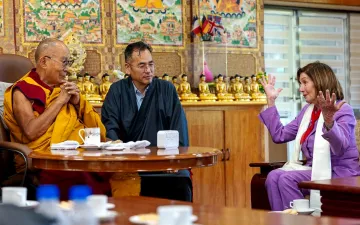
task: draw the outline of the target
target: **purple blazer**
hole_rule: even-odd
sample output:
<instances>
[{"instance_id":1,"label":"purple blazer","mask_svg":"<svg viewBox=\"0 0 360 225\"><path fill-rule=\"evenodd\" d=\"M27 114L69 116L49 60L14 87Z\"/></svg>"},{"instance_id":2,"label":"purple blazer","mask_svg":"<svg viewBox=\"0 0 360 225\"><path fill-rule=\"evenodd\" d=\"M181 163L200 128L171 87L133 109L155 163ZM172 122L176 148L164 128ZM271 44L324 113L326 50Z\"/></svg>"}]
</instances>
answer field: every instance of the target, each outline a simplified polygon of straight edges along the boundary
<instances>
[{"instance_id":1,"label":"purple blazer","mask_svg":"<svg viewBox=\"0 0 360 225\"><path fill-rule=\"evenodd\" d=\"M334 116L334 125L329 131L323 126L323 136L330 144L331 157L332 175L333 178L340 177L360 176L359 156L359 152L356 145L355 132L356 121L353 110L349 104L345 103ZM309 104L304 107L296 118L284 127L280 121L280 117L276 107L270 107L260 113L259 117L268 129L274 143L283 143L295 140L301 121L305 112L309 105ZM312 164L314 140L317 123L316 123L313 130L301 146L301 150L307 161L306 165L311 166Z\"/></svg>"}]
</instances>

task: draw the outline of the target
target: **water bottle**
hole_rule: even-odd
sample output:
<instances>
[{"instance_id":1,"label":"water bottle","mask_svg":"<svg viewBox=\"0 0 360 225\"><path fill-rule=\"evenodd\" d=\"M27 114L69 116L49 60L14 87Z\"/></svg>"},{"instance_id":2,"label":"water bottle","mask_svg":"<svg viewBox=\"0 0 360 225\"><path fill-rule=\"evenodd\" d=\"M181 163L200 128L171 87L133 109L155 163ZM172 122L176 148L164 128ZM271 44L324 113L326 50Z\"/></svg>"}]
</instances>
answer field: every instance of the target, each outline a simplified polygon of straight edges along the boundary
<instances>
[{"instance_id":1,"label":"water bottle","mask_svg":"<svg viewBox=\"0 0 360 225\"><path fill-rule=\"evenodd\" d=\"M59 190L57 186L55 185L40 185L37 189L37 199L39 202L39 204L36 209L36 212L41 214L51 219L55 219L56 220L55 225L70 225L70 220L60 208L59 203Z\"/></svg>"},{"instance_id":2,"label":"water bottle","mask_svg":"<svg viewBox=\"0 0 360 225\"><path fill-rule=\"evenodd\" d=\"M91 194L91 190L89 186L85 185L77 185L72 187L71 186L69 199L73 201L73 211L71 215L71 224L74 225L99 225L98 219L95 216L95 215L90 207L87 203L87 197Z\"/></svg>"}]
</instances>

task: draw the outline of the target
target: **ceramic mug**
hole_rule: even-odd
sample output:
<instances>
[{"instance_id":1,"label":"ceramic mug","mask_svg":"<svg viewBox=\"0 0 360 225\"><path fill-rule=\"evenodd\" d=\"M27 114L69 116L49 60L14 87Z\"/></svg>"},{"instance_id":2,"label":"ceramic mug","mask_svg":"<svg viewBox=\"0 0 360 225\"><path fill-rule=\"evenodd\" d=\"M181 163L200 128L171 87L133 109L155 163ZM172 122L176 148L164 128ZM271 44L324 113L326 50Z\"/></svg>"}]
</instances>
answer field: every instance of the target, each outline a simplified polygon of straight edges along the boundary
<instances>
[{"instance_id":1,"label":"ceramic mug","mask_svg":"<svg viewBox=\"0 0 360 225\"><path fill-rule=\"evenodd\" d=\"M27 188L23 187L3 187L2 190L2 203L4 203L16 205L21 207L22 206L26 206L27 196Z\"/></svg>"},{"instance_id":2,"label":"ceramic mug","mask_svg":"<svg viewBox=\"0 0 360 225\"><path fill-rule=\"evenodd\" d=\"M100 145L101 141L100 128L84 128L79 130L79 135L82 140L83 140L85 146L86 145ZM84 132L85 138L83 138L82 132Z\"/></svg>"},{"instance_id":3,"label":"ceramic mug","mask_svg":"<svg viewBox=\"0 0 360 225\"><path fill-rule=\"evenodd\" d=\"M159 225L180 225L178 224L185 225L192 225L192 219L191 221L192 213L192 206L180 205L170 205L168 206L159 206L157 209L157 213L159 217Z\"/></svg>"},{"instance_id":4,"label":"ceramic mug","mask_svg":"<svg viewBox=\"0 0 360 225\"><path fill-rule=\"evenodd\" d=\"M298 211L306 210L309 209L309 200L307 199L297 199L290 202L290 207Z\"/></svg>"}]
</instances>

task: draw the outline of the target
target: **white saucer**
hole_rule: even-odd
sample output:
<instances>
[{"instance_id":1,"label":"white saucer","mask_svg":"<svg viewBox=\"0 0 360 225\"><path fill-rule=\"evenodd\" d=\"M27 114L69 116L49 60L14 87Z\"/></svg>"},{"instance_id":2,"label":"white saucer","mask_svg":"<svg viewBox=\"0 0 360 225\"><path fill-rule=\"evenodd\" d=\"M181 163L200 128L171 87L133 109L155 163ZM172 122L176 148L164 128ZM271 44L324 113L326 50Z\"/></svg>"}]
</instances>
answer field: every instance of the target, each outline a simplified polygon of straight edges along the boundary
<instances>
[{"instance_id":1,"label":"white saucer","mask_svg":"<svg viewBox=\"0 0 360 225\"><path fill-rule=\"evenodd\" d=\"M29 208L35 207L40 203L37 201L28 200L27 202L26 200L26 206L23 206Z\"/></svg>"},{"instance_id":2,"label":"white saucer","mask_svg":"<svg viewBox=\"0 0 360 225\"><path fill-rule=\"evenodd\" d=\"M31 208L35 207L40 203L38 201L28 200L27 200L25 204L25 206L20 206L26 208ZM5 204L1 202L0 204L3 205L1 204Z\"/></svg>"},{"instance_id":3,"label":"white saucer","mask_svg":"<svg viewBox=\"0 0 360 225\"><path fill-rule=\"evenodd\" d=\"M96 215L97 218L101 221L106 221L114 219L118 214L116 211L108 211L103 215Z\"/></svg>"},{"instance_id":4,"label":"white saucer","mask_svg":"<svg viewBox=\"0 0 360 225\"><path fill-rule=\"evenodd\" d=\"M267 213L284 213L285 214L283 211L270 211Z\"/></svg>"},{"instance_id":5,"label":"white saucer","mask_svg":"<svg viewBox=\"0 0 360 225\"><path fill-rule=\"evenodd\" d=\"M299 211L298 212L297 210L298 214L303 215L308 215L314 212L316 210L311 208L310 208L308 209L303 209Z\"/></svg>"},{"instance_id":6,"label":"white saucer","mask_svg":"<svg viewBox=\"0 0 360 225\"><path fill-rule=\"evenodd\" d=\"M152 220L147 221L141 220L140 216L141 214L139 215L135 215L130 217L129 220L131 223L135 224L152 225L156 225L158 221ZM198 220L198 217L196 215L192 215L191 217L191 221L194 222Z\"/></svg>"},{"instance_id":7,"label":"white saucer","mask_svg":"<svg viewBox=\"0 0 360 225\"><path fill-rule=\"evenodd\" d=\"M312 214L315 210L316 209L308 208L310 209L305 209L300 211L296 211L298 215L308 215ZM287 213L286 213L283 211L270 211L267 213L275 213L286 214L291 215L293 214Z\"/></svg>"},{"instance_id":8,"label":"white saucer","mask_svg":"<svg viewBox=\"0 0 360 225\"><path fill-rule=\"evenodd\" d=\"M71 210L72 209L72 205L69 206L71 207L65 207L63 206L65 205L61 204L59 205L62 210L67 211ZM115 208L115 205L112 203L107 203L106 205L106 209L111 209Z\"/></svg>"}]
</instances>

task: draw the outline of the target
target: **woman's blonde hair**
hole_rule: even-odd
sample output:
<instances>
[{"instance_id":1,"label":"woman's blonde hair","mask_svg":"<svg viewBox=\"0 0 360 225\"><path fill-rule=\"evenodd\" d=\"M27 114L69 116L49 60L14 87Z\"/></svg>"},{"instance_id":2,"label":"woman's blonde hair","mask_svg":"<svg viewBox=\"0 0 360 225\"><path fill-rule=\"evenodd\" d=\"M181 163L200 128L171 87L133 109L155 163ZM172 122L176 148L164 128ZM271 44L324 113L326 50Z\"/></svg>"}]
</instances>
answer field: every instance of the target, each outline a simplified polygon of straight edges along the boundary
<instances>
[{"instance_id":1,"label":"woman's blonde hair","mask_svg":"<svg viewBox=\"0 0 360 225\"><path fill-rule=\"evenodd\" d=\"M307 65L297 71L297 79L300 84L300 75L303 73L307 74L314 83L316 93L317 95L319 91L322 91L325 97L326 90L330 90L330 94L331 96L333 92L334 94L335 92L337 100L342 100L344 99L344 95L341 86L332 69L327 65L323 63L317 61L315 62Z\"/></svg>"}]
</instances>

